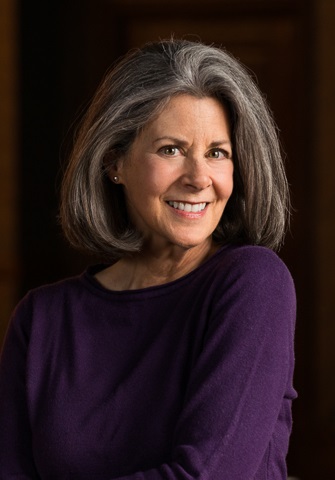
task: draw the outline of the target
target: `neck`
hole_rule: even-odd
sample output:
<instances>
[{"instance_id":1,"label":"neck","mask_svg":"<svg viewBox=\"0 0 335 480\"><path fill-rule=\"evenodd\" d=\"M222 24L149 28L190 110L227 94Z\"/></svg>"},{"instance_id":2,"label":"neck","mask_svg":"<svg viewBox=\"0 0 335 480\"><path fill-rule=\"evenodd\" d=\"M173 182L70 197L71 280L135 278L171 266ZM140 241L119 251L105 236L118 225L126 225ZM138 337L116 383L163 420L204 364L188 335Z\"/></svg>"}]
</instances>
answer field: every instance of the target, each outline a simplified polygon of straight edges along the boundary
<instances>
[{"instance_id":1,"label":"neck","mask_svg":"<svg viewBox=\"0 0 335 480\"><path fill-rule=\"evenodd\" d=\"M199 266L217 250L218 246L210 239L202 245L190 248L185 248L174 245L159 251L153 251L148 248L144 248L140 253L128 258L124 258L109 268L97 274L97 279L106 287L115 290L129 290L145 288L151 286L161 285L177 279L187 274Z\"/></svg>"}]
</instances>

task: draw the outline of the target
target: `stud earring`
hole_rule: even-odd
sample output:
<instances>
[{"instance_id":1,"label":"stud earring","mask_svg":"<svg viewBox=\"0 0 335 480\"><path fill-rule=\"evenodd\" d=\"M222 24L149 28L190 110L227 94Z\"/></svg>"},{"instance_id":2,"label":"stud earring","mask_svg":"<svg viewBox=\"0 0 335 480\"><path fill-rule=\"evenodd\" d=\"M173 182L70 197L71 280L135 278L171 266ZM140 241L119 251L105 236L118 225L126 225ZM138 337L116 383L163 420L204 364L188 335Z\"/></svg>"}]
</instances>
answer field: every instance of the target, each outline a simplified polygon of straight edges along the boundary
<instances>
[{"instance_id":1,"label":"stud earring","mask_svg":"<svg viewBox=\"0 0 335 480\"><path fill-rule=\"evenodd\" d=\"M114 176L113 179L114 183L118 183L119 179L119 177L118 176Z\"/></svg>"}]
</instances>

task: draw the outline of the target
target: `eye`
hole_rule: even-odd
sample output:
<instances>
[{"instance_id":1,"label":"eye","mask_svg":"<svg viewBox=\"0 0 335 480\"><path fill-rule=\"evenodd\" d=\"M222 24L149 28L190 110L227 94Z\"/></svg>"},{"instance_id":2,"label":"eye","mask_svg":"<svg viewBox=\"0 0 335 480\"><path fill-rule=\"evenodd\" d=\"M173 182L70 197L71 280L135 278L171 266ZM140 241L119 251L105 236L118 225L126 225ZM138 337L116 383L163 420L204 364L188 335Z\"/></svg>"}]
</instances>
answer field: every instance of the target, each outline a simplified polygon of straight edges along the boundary
<instances>
[{"instance_id":1,"label":"eye","mask_svg":"<svg viewBox=\"0 0 335 480\"><path fill-rule=\"evenodd\" d=\"M179 154L180 154L180 150L177 146L171 145L166 145L168 146L161 147L159 150L160 153L167 156L175 156Z\"/></svg>"},{"instance_id":2,"label":"eye","mask_svg":"<svg viewBox=\"0 0 335 480\"><path fill-rule=\"evenodd\" d=\"M230 152L220 148L214 148L216 149L211 149L207 154L208 158L219 159L224 159L222 158L230 159L231 157L231 156Z\"/></svg>"}]
</instances>

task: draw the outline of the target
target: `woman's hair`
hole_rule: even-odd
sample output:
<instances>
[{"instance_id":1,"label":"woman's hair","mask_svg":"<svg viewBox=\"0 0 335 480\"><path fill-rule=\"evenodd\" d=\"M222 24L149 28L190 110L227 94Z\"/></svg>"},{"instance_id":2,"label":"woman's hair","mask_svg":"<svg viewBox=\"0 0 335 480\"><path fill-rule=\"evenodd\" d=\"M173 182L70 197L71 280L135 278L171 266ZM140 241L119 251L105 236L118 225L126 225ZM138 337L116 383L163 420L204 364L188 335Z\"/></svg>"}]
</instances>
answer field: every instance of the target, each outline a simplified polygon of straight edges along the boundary
<instances>
[{"instance_id":1,"label":"woman's hair","mask_svg":"<svg viewBox=\"0 0 335 480\"><path fill-rule=\"evenodd\" d=\"M132 225L127 213L123 187L110 181L106 172L111 165L115 165L120 157L126 153L141 130L160 113L169 100L177 95L186 94L199 98L210 97L217 99L228 111L231 123L234 169L234 189L213 236L218 243L246 243L266 246L273 249L278 249L283 240L289 213L289 200L288 187L281 156L276 127L266 102L251 77L240 63L224 50L192 41L172 39L148 44L128 54L106 76L96 93L79 130L62 185L60 218L66 237L76 247L111 259L140 250L142 242L141 234Z\"/></svg>"}]
</instances>

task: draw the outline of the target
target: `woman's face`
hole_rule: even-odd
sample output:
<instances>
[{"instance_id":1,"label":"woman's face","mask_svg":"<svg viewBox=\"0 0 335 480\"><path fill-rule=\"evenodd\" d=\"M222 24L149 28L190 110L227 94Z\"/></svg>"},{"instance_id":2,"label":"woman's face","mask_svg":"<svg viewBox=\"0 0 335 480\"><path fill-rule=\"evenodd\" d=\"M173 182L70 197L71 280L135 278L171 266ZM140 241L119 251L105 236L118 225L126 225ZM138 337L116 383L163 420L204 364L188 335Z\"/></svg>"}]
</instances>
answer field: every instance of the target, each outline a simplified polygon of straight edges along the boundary
<instances>
[{"instance_id":1,"label":"woman's face","mask_svg":"<svg viewBox=\"0 0 335 480\"><path fill-rule=\"evenodd\" d=\"M128 211L134 224L144 236L146 245L158 248L173 244L186 248L198 246L209 240L219 221L233 189L233 166L230 127L227 113L221 104L215 99L207 97L201 99L188 95L181 95L173 98L155 120L148 124L135 140L130 150L111 175L117 174L124 189Z\"/></svg>"}]
</instances>

